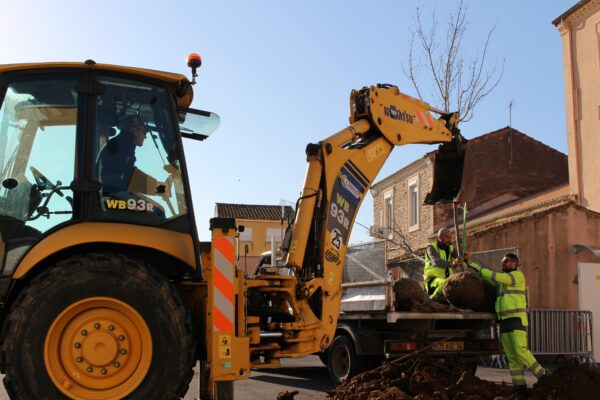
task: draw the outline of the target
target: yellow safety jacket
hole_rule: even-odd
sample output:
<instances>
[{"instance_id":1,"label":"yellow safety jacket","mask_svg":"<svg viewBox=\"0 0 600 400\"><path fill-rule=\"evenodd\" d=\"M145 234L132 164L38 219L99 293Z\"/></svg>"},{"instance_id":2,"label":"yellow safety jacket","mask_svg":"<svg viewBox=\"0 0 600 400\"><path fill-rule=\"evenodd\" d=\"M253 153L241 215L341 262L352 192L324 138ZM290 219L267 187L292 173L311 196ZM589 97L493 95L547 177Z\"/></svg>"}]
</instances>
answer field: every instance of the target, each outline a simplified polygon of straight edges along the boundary
<instances>
[{"instance_id":1,"label":"yellow safety jacket","mask_svg":"<svg viewBox=\"0 0 600 400\"><path fill-rule=\"evenodd\" d=\"M451 267L453 249L452 245L449 245L448 251L440 249L437 240L429 246L433 247L439 256L439 260L433 260L430 256L428 251L426 251L425 256L424 279L426 286L428 286L428 281L433 278L440 278L444 279L455 272Z\"/></svg>"},{"instance_id":2,"label":"yellow safety jacket","mask_svg":"<svg viewBox=\"0 0 600 400\"><path fill-rule=\"evenodd\" d=\"M528 325L527 313L526 284L523 272L518 268L509 272L497 272L480 266L474 262L470 262L469 266L479 272L485 281L496 285L498 289L495 305L495 310L499 320L518 317L524 327Z\"/></svg>"}]
</instances>

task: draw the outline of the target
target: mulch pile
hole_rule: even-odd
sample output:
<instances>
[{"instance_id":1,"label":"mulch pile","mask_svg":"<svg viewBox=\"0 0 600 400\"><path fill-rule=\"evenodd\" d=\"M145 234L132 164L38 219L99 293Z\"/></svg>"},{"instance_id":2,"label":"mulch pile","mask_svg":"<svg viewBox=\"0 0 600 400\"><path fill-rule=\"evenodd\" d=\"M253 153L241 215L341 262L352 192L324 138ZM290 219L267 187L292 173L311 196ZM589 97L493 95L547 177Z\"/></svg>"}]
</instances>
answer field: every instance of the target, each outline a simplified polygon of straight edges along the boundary
<instances>
[{"instance_id":1,"label":"mulch pile","mask_svg":"<svg viewBox=\"0 0 600 400\"><path fill-rule=\"evenodd\" d=\"M516 400L521 398L512 393L511 385L500 385L477 378L464 366L450 366L442 359L433 360L424 357L416 359L411 359L401 363L388 362L373 370L362 373L344 382L327 395L329 400L498 400ZM587 366L577 365L558 369L555 373L541 379L530 392L527 399L542 400L597 399L600 393L600 373Z\"/></svg>"}]
</instances>

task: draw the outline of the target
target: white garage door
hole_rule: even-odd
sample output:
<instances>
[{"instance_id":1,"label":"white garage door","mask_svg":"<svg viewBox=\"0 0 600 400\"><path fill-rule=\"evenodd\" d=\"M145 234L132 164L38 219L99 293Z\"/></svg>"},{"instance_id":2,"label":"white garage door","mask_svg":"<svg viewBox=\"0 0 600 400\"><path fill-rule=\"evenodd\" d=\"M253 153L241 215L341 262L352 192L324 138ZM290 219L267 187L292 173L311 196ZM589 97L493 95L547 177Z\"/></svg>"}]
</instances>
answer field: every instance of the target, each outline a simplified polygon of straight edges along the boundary
<instances>
[{"instance_id":1,"label":"white garage door","mask_svg":"<svg viewBox=\"0 0 600 400\"><path fill-rule=\"evenodd\" d=\"M596 362L600 362L600 264L594 263L578 263L579 302L580 310L585 310L592 311L593 315L593 328L592 326L594 357Z\"/></svg>"}]
</instances>

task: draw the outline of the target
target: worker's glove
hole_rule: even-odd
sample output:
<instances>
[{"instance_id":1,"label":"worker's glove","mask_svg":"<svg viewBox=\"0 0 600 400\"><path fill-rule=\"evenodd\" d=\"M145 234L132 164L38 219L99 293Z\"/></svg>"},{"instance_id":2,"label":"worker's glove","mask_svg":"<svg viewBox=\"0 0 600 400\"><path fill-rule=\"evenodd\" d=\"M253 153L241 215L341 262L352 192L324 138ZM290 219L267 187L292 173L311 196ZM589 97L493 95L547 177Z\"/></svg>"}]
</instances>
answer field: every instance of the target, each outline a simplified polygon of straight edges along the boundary
<instances>
[{"instance_id":1,"label":"worker's glove","mask_svg":"<svg viewBox=\"0 0 600 400\"><path fill-rule=\"evenodd\" d=\"M481 267L475 263L467 263L467 265L473 272L480 273L481 271Z\"/></svg>"},{"instance_id":2,"label":"worker's glove","mask_svg":"<svg viewBox=\"0 0 600 400\"><path fill-rule=\"evenodd\" d=\"M451 264L452 268L455 268L461 265L462 265L463 261L461 258L457 258L453 260Z\"/></svg>"},{"instance_id":3,"label":"worker's glove","mask_svg":"<svg viewBox=\"0 0 600 400\"><path fill-rule=\"evenodd\" d=\"M471 257L471 253L469 252L465 252L464 256L464 260L467 264L470 263L472 258Z\"/></svg>"}]
</instances>

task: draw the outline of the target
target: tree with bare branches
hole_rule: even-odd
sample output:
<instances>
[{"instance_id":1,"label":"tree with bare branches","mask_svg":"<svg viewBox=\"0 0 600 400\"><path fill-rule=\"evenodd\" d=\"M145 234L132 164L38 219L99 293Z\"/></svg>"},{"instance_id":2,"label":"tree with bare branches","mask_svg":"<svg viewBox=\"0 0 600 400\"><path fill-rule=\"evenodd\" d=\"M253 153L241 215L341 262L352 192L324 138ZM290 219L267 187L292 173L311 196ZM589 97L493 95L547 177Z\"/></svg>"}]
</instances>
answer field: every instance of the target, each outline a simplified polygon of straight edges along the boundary
<instances>
[{"instance_id":1,"label":"tree with bare branches","mask_svg":"<svg viewBox=\"0 0 600 400\"><path fill-rule=\"evenodd\" d=\"M425 87L431 87L432 93L428 100L433 106L447 112L459 111L460 115L459 121L464 122L468 121L472 118L475 107L481 101L498 85L502 77L504 69L504 59L499 68L498 63L488 66L488 49L494 28L489 29L485 38L482 49L474 54L470 60L465 60L462 43L468 27L467 15L468 7L464 0L460 0L455 11L449 15L447 28L445 34L445 42L440 39L436 9L432 13L430 29L426 30L422 18L422 9L420 5L416 8L416 25L412 34L408 65L403 66L404 73L413 85L420 99L424 99L421 93ZM424 69L428 72L426 80L421 74Z\"/></svg>"}]
</instances>

